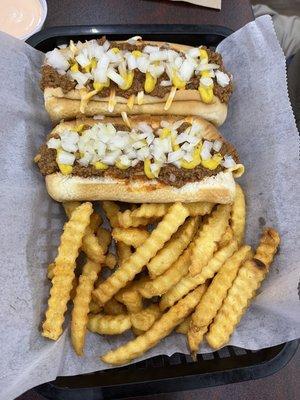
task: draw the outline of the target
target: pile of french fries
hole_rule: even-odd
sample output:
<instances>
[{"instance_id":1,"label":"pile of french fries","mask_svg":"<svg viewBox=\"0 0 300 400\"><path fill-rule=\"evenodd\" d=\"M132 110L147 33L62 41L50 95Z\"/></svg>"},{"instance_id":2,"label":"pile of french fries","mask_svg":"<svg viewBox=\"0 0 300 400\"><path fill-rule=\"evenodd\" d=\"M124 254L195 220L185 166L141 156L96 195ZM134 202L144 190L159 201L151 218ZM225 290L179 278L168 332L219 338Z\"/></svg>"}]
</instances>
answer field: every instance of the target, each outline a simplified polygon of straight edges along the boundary
<instances>
[{"instance_id":1,"label":"pile of french fries","mask_svg":"<svg viewBox=\"0 0 300 400\"><path fill-rule=\"evenodd\" d=\"M87 331L102 335L119 335L128 330L133 330L134 339L100 357L104 362L115 365L125 364L140 356L173 331L186 335L190 353L195 357L204 338L213 349L218 349L228 343L230 337L269 270L280 241L278 233L272 228L265 229L256 250L243 243L246 211L244 193L237 184L235 202L229 206L209 203L188 203L127 205L128 209L121 211L119 204L105 200L101 205L112 228L107 229L102 226L102 217L93 208L92 202L72 202L63 204L68 220L65 224L57 256L48 268L48 276L52 284L44 323L42 329L42 335L56 341L62 333L65 314L69 300L73 303L71 322L71 338L75 353L83 355ZM81 269L76 263L80 252L85 254L86 261ZM111 241L115 242L116 254L110 252ZM108 268L111 273L106 279Z\"/></svg>"}]
</instances>

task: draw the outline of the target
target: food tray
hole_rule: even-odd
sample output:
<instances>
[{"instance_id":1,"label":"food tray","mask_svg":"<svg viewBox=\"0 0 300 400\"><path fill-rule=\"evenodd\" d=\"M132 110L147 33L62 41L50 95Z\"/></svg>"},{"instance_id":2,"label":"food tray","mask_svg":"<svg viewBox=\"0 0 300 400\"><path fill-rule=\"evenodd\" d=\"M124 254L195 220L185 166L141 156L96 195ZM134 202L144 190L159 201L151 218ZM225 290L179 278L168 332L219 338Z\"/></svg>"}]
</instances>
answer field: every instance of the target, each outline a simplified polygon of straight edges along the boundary
<instances>
[{"instance_id":1,"label":"food tray","mask_svg":"<svg viewBox=\"0 0 300 400\"><path fill-rule=\"evenodd\" d=\"M34 389L49 400L88 400L111 399L195 389L260 378L273 374L287 364L293 356L300 342L296 340L269 348L256 351L252 351L230 346L209 354L198 355L197 361L193 361L189 355L175 354L171 357L165 356L158 356L123 367L99 371L89 374L67 377L58 377L55 381L41 385ZM228 28L210 25L175 25L107 25L59 27L50 28L37 33L27 40L27 43L41 51L46 52L71 40L86 40L105 35L110 39L119 40L140 34L145 39L180 43L195 46L201 44L214 48L226 37L233 32Z\"/></svg>"}]
</instances>

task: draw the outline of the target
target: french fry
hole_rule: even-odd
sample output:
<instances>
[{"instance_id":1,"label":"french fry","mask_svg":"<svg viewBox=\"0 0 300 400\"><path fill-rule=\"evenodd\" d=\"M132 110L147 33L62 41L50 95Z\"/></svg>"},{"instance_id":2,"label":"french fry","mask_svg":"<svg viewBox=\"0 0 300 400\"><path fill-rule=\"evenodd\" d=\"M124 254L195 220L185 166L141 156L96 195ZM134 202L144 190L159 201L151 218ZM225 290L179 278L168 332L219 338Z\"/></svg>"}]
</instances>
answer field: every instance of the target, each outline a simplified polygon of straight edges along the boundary
<instances>
[{"instance_id":1,"label":"french fry","mask_svg":"<svg viewBox=\"0 0 300 400\"><path fill-rule=\"evenodd\" d=\"M128 245L128 246L139 247L148 238L150 234L148 231L136 228L126 228L128 229L122 228L117 227L113 229L112 233L112 237L118 242L122 242Z\"/></svg>"},{"instance_id":2,"label":"french fry","mask_svg":"<svg viewBox=\"0 0 300 400\"><path fill-rule=\"evenodd\" d=\"M189 218L179 229L170 240L150 261L147 266L148 271L151 278L153 279L165 272L178 258L190 243L194 235L197 230L199 225L199 220L197 216L193 218Z\"/></svg>"},{"instance_id":3,"label":"french fry","mask_svg":"<svg viewBox=\"0 0 300 400\"><path fill-rule=\"evenodd\" d=\"M98 314L89 318L88 325L88 329L92 332L105 335L114 335L121 334L127 330L131 328L131 321L130 316L125 314L117 315L112 315Z\"/></svg>"},{"instance_id":4,"label":"french fry","mask_svg":"<svg viewBox=\"0 0 300 400\"><path fill-rule=\"evenodd\" d=\"M191 253L193 243L192 241L185 251L179 256L178 260L174 262L170 268L162 274L153 280L149 279L142 284L139 289L141 295L145 298L151 298L155 296L160 296L167 292L174 285L179 282L182 277L188 274L189 269L189 265Z\"/></svg>"},{"instance_id":5,"label":"french fry","mask_svg":"<svg viewBox=\"0 0 300 400\"><path fill-rule=\"evenodd\" d=\"M110 269L112 269L116 266L117 262L117 259L115 255L111 253L108 253L105 258L104 265Z\"/></svg>"},{"instance_id":6,"label":"french fry","mask_svg":"<svg viewBox=\"0 0 300 400\"><path fill-rule=\"evenodd\" d=\"M132 215L132 211L128 210L127 210L123 212L124 213L119 212L117 217L118 219L118 226L125 228L134 227L144 226L149 224L152 220L149 218L143 217L139 218L135 217L133 219Z\"/></svg>"},{"instance_id":7,"label":"french fry","mask_svg":"<svg viewBox=\"0 0 300 400\"><path fill-rule=\"evenodd\" d=\"M138 329L134 327L131 328L135 336L138 336L144 334L145 331Z\"/></svg>"},{"instance_id":8,"label":"french fry","mask_svg":"<svg viewBox=\"0 0 300 400\"><path fill-rule=\"evenodd\" d=\"M263 233L260 242L253 260L249 260L244 263L240 269L236 278L228 292L227 296L212 323L208 333L206 339L210 346L215 349L222 347L228 342L236 326L240 321L256 292L269 271L270 264L272 263L273 259L279 245L280 239L279 235L273 228L267 228Z\"/></svg>"},{"instance_id":9,"label":"french fry","mask_svg":"<svg viewBox=\"0 0 300 400\"><path fill-rule=\"evenodd\" d=\"M81 203L76 201L69 201L71 202L67 202L63 203L63 206L66 214L69 219L70 219L71 216L73 211L79 206L80 206Z\"/></svg>"},{"instance_id":10,"label":"french fry","mask_svg":"<svg viewBox=\"0 0 300 400\"><path fill-rule=\"evenodd\" d=\"M155 255L164 245L183 223L188 216L188 212L184 206L180 203L176 203L171 206L168 212L163 219L151 233L144 243L126 260L122 264L109 278L98 286L93 293L96 299L102 304L103 304L107 301L130 281L133 280L134 276L139 273L142 269Z\"/></svg>"},{"instance_id":11,"label":"french fry","mask_svg":"<svg viewBox=\"0 0 300 400\"><path fill-rule=\"evenodd\" d=\"M51 280L53 278L54 274L55 263L53 262L49 264L47 268L47 278Z\"/></svg>"},{"instance_id":12,"label":"french fry","mask_svg":"<svg viewBox=\"0 0 300 400\"><path fill-rule=\"evenodd\" d=\"M90 306L92 290L101 268L101 264L88 260L83 267L82 273L79 279L79 284L78 284L75 297L73 301L73 306L71 322L71 338L73 347L77 355L83 355L84 344L85 342L86 329L88 321L89 306Z\"/></svg>"},{"instance_id":13,"label":"french fry","mask_svg":"<svg viewBox=\"0 0 300 400\"><path fill-rule=\"evenodd\" d=\"M144 309L137 313L132 313L130 316L133 329L134 328L139 330L140 331L147 331L153 324L161 315L161 313L157 304L151 304L150 306Z\"/></svg>"},{"instance_id":14,"label":"french fry","mask_svg":"<svg viewBox=\"0 0 300 400\"><path fill-rule=\"evenodd\" d=\"M224 263L238 248L237 242L234 238L228 245L217 251L207 265L203 267L202 271L198 274L194 276L187 274L176 284L170 287L168 291L162 296L160 303L160 309L163 310L170 307L189 292L201 284L212 278L215 274L221 268Z\"/></svg>"},{"instance_id":15,"label":"french fry","mask_svg":"<svg viewBox=\"0 0 300 400\"><path fill-rule=\"evenodd\" d=\"M231 256L222 266L214 278L204 295L203 295L192 316L187 336L189 347L193 357L198 352L199 346L203 339L204 334L207 332L209 326L216 314L226 296L227 292L231 286L238 272L238 269L245 260L250 258L252 254L250 246L244 245Z\"/></svg>"},{"instance_id":16,"label":"french fry","mask_svg":"<svg viewBox=\"0 0 300 400\"><path fill-rule=\"evenodd\" d=\"M100 215L96 212L94 211L91 216L90 223L90 227L92 230L94 234L95 232L96 234L97 230L102 223L102 219Z\"/></svg>"},{"instance_id":17,"label":"french fry","mask_svg":"<svg viewBox=\"0 0 300 400\"><path fill-rule=\"evenodd\" d=\"M226 246L234 237L233 231L231 227L229 226L228 226L225 231L225 232L221 238L218 244L218 248L220 249Z\"/></svg>"},{"instance_id":18,"label":"french fry","mask_svg":"<svg viewBox=\"0 0 300 400\"><path fill-rule=\"evenodd\" d=\"M111 227L113 228L120 225L119 224L118 219L119 207L115 202L111 201L103 201L102 204L102 206L104 210L106 215L109 220Z\"/></svg>"},{"instance_id":19,"label":"french fry","mask_svg":"<svg viewBox=\"0 0 300 400\"><path fill-rule=\"evenodd\" d=\"M160 203L162 204L155 204L151 203L149 204L143 204L138 208L131 212L130 216L134 219L135 218L142 218L153 219L151 218L159 219L163 217L167 212L172 204L166 204Z\"/></svg>"},{"instance_id":20,"label":"french fry","mask_svg":"<svg viewBox=\"0 0 300 400\"><path fill-rule=\"evenodd\" d=\"M230 205L219 205L215 211L211 215L208 220L203 226L203 227L195 241L195 246L194 246L191 258L191 264L189 270L191 275L195 275L201 272L202 268L207 264L212 257L217 248L217 244L220 240L224 233L228 225L231 207Z\"/></svg>"},{"instance_id":21,"label":"french fry","mask_svg":"<svg viewBox=\"0 0 300 400\"><path fill-rule=\"evenodd\" d=\"M88 226L82 241L82 249L90 260L94 261L96 263L103 263L105 258L102 246L100 245L98 240L91 227L89 226Z\"/></svg>"},{"instance_id":22,"label":"french fry","mask_svg":"<svg viewBox=\"0 0 300 400\"><path fill-rule=\"evenodd\" d=\"M198 216L203 216L207 214L210 214L212 210L215 205L214 203L200 202L196 202L194 203L189 203L185 204L185 205L189 212L189 215L193 217Z\"/></svg>"},{"instance_id":23,"label":"french fry","mask_svg":"<svg viewBox=\"0 0 300 400\"><path fill-rule=\"evenodd\" d=\"M182 299L151 326L151 328L143 334L114 350L110 351L101 357L102 361L114 365L119 365L127 363L140 356L151 348L155 346L159 341L165 337L179 324L192 312L200 300L206 289L206 285L202 285Z\"/></svg>"},{"instance_id":24,"label":"french fry","mask_svg":"<svg viewBox=\"0 0 300 400\"><path fill-rule=\"evenodd\" d=\"M126 307L122 304L118 302L115 298L111 298L108 302L104 304L103 308L104 312L108 315L116 315L125 314L126 312Z\"/></svg>"},{"instance_id":25,"label":"french fry","mask_svg":"<svg viewBox=\"0 0 300 400\"><path fill-rule=\"evenodd\" d=\"M138 290L136 288L133 282L124 288L119 291L115 296L116 300L122 303L126 306L128 313L136 313L140 312L143 308L143 304L142 297Z\"/></svg>"},{"instance_id":26,"label":"french fry","mask_svg":"<svg viewBox=\"0 0 300 400\"><path fill-rule=\"evenodd\" d=\"M191 319L191 315L184 319L184 321L179 324L176 328L176 332L181 334L185 335L189 332L188 331Z\"/></svg>"},{"instance_id":27,"label":"french fry","mask_svg":"<svg viewBox=\"0 0 300 400\"><path fill-rule=\"evenodd\" d=\"M89 259L95 262L102 263L104 258L104 254L100 245L99 244L94 232L97 228L98 223L100 223L100 216L95 212L93 212L90 219L90 223L86 230L85 234L82 241L82 249L86 254ZM73 212L78 206L79 202L68 202L63 203L64 209L69 219Z\"/></svg>"},{"instance_id":28,"label":"french fry","mask_svg":"<svg viewBox=\"0 0 300 400\"><path fill-rule=\"evenodd\" d=\"M102 249L103 254L106 254L110 245L111 241L111 232L106 229L102 227L99 227L97 230L96 234L97 236L99 245L103 248Z\"/></svg>"},{"instance_id":29,"label":"french fry","mask_svg":"<svg viewBox=\"0 0 300 400\"><path fill-rule=\"evenodd\" d=\"M122 242L118 242L116 248L117 246L118 264L119 266L127 259L132 255L131 247L128 245Z\"/></svg>"},{"instance_id":30,"label":"french fry","mask_svg":"<svg viewBox=\"0 0 300 400\"><path fill-rule=\"evenodd\" d=\"M166 214L170 207L171 203L167 204L153 203L148 204L143 204L138 208L133 211L119 214L119 221L121 226L125 225L133 226L131 220L136 221L139 219L160 219ZM214 205L213 203L199 202L194 203L189 203L185 205L189 211L189 216L196 216L208 214L210 213Z\"/></svg>"},{"instance_id":31,"label":"french fry","mask_svg":"<svg viewBox=\"0 0 300 400\"><path fill-rule=\"evenodd\" d=\"M102 224L102 219L100 215L95 211L94 210L90 218L90 226L94 233L96 231L98 227ZM70 219L72 212L82 203L75 201L71 201L69 202L64 202L63 205L64 208L67 216Z\"/></svg>"},{"instance_id":32,"label":"french fry","mask_svg":"<svg viewBox=\"0 0 300 400\"><path fill-rule=\"evenodd\" d=\"M231 217L231 224L234 236L235 236L238 241L239 244L241 244L243 240L244 236L245 226L245 220L246 212L245 197L243 191L240 186L236 183L236 193L234 201L232 208Z\"/></svg>"},{"instance_id":33,"label":"french fry","mask_svg":"<svg viewBox=\"0 0 300 400\"><path fill-rule=\"evenodd\" d=\"M97 303L93 300L91 300L89 306L89 312L93 314L99 314L102 309L102 307Z\"/></svg>"},{"instance_id":34,"label":"french fry","mask_svg":"<svg viewBox=\"0 0 300 400\"><path fill-rule=\"evenodd\" d=\"M74 276L72 283L72 288L70 294L70 300L73 300L75 298L76 294L77 287L79 282L79 278L78 280L77 276Z\"/></svg>"},{"instance_id":35,"label":"french fry","mask_svg":"<svg viewBox=\"0 0 300 400\"><path fill-rule=\"evenodd\" d=\"M75 263L78 256L79 252L86 229L90 221L90 217L93 211L91 203L87 202L77 207L70 219L64 226L64 231L61 237L61 241L55 261L54 275L52 279L52 287L50 291L50 296L48 302L48 308L46 312L46 317L42 329L42 335L56 341L62 333L62 326L68 302L70 298L70 293L74 276Z\"/></svg>"}]
</instances>

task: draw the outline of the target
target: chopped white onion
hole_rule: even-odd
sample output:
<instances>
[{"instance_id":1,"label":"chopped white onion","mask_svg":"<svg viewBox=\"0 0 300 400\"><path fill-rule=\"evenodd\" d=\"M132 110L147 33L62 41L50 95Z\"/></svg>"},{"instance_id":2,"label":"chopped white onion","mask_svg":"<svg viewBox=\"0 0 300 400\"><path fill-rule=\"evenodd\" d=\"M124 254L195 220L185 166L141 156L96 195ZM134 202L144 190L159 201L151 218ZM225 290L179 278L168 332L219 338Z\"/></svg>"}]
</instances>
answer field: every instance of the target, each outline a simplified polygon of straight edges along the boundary
<instances>
[{"instance_id":1,"label":"chopped white onion","mask_svg":"<svg viewBox=\"0 0 300 400\"><path fill-rule=\"evenodd\" d=\"M142 73L146 73L150 63L149 59L148 59L144 56L140 56L142 57L137 58L137 67Z\"/></svg>"},{"instance_id":2,"label":"chopped white onion","mask_svg":"<svg viewBox=\"0 0 300 400\"><path fill-rule=\"evenodd\" d=\"M109 165L114 165L116 161L121 155L121 150L116 150L107 154L102 158L102 162Z\"/></svg>"},{"instance_id":3,"label":"chopped white onion","mask_svg":"<svg viewBox=\"0 0 300 400\"><path fill-rule=\"evenodd\" d=\"M174 65L176 69L179 69L181 66L183 62L183 58L181 56L177 56L174 61Z\"/></svg>"},{"instance_id":4,"label":"chopped white onion","mask_svg":"<svg viewBox=\"0 0 300 400\"><path fill-rule=\"evenodd\" d=\"M119 86L123 86L125 83L125 82L121 75L118 74L113 68L109 68L107 72L107 76L114 82Z\"/></svg>"},{"instance_id":5,"label":"chopped white onion","mask_svg":"<svg viewBox=\"0 0 300 400\"><path fill-rule=\"evenodd\" d=\"M119 159L122 165L127 166L125 167L129 167L131 164L131 162L129 158L125 155L121 155Z\"/></svg>"},{"instance_id":6,"label":"chopped white onion","mask_svg":"<svg viewBox=\"0 0 300 400\"><path fill-rule=\"evenodd\" d=\"M230 79L229 76L225 73L221 71L216 71L215 74L218 83L221 87L225 87L230 83Z\"/></svg>"},{"instance_id":7,"label":"chopped white onion","mask_svg":"<svg viewBox=\"0 0 300 400\"><path fill-rule=\"evenodd\" d=\"M217 64L211 63L206 63L204 64L200 64L198 68L196 68L200 71L208 70L208 71L220 68L221 67Z\"/></svg>"},{"instance_id":8,"label":"chopped white onion","mask_svg":"<svg viewBox=\"0 0 300 400\"><path fill-rule=\"evenodd\" d=\"M178 151L170 152L168 155L168 163L174 163L172 162L177 161L181 159L183 155L183 154L182 150L176 150Z\"/></svg>"},{"instance_id":9,"label":"chopped white onion","mask_svg":"<svg viewBox=\"0 0 300 400\"><path fill-rule=\"evenodd\" d=\"M222 142L217 140L215 140L213 144L213 150L217 152L219 152L222 146Z\"/></svg>"},{"instance_id":10,"label":"chopped white onion","mask_svg":"<svg viewBox=\"0 0 300 400\"><path fill-rule=\"evenodd\" d=\"M209 87L213 85L213 81L212 78L208 77L201 77L200 79L200 83L202 86Z\"/></svg>"},{"instance_id":11,"label":"chopped white onion","mask_svg":"<svg viewBox=\"0 0 300 400\"><path fill-rule=\"evenodd\" d=\"M235 166L236 164L232 157L233 156L229 156L225 155L223 164L224 168L231 168Z\"/></svg>"},{"instance_id":12,"label":"chopped white onion","mask_svg":"<svg viewBox=\"0 0 300 400\"><path fill-rule=\"evenodd\" d=\"M110 44L108 40L106 40L103 45L103 49L106 53L110 47Z\"/></svg>"},{"instance_id":13,"label":"chopped white onion","mask_svg":"<svg viewBox=\"0 0 300 400\"><path fill-rule=\"evenodd\" d=\"M150 53L149 58L151 62L158 61L163 61L168 59L168 51L166 50L158 50L160 51L155 51Z\"/></svg>"},{"instance_id":14,"label":"chopped white onion","mask_svg":"<svg viewBox=\"0 0 300 400\"><path fill-rule=\"evenodd\" d=\"M146 146L146 143L145 142L141 140L142 141L138 141L134 143L133 144L133 148L135 149L139 149Z\"/></svg>"},{"instance_id":15,"label":"chopped white onion","mask_svg":"<svg viewBox=\"0 0 300 400\"><path fill-rule=\"evenodd\" d=\"M61 51L57 49L55 49L46 53L46 64L47 64L58 70L64 70L64 71L68 70L69 66L67 59L66 59Z\"/></svg>"},{"instance_id":16,"label":"chopped white onion","mask_svg":"<svg viewBox=\"0 0 300 400\"><path fill-rule=\"evenodd\" d=\"M61 150L58 154L56 159L58 164L60 164L73 165L75 160L75 155L65 151Z\"/></svg>"},{"instance_id":17,"label":"chopped white onion","mask_svg":"<svg viewBox=\"0 0 300 400\"><path fill-rule=\"evenodd\" d=\"M148 158L150 154L150 150L149 147L144 147L140 149L137 152L137 158L142 161L143 161L147 158Z\"/></svg>"},{"instance_id":18,"label":"chopped white onion","mask_svg":"<svg viewBox=\"0 0 300 400\"><path fill-rule=\"evenodd\" d=\"M133 69L137 68L137 59L131 54L130 53L127 59L127 63L129 71L130 70L135 70Z\"/></svg>"},{"instance_id":19,"label":"chopped white onion","mask_svg":"<svg viewBox=\"0 0 300 400\"><path fill-rule=\"evenodd\" d=\"M163 80L160 82L160 86L165 87L172 86L172 84L171 80Z\"/></svg>"},{"instance_id":20,"label":"chopped white onion","mask_svg":"<svg viewBox=\"0 0 300 400\"><path fill-rule=\"evenodd\" d=\"M86 51L84 51L85 49L75 57L75 59L81 67L84 67L89 64L90 60L89 59Z\"/></svg>"},{"instance_id":21,"label":"chopped white onion","mask_svg":"<svg viewBox=\"0 0 300 400\"><path fill-rule=\"evenodd\" d=\"M91 163L93 156L93 154L88 152L85 152L83 156L84 157L81 157L78 161L79 164L83 166L87 166Z\"/></svg>"},{"instance_id":22,"label":"chopped white onion","mask_svg":"<svg viewBox=\"0 0 300 400\"><path fill-rule=\"evenodd\" d=\"M199 49L200 48L193 48L188 51L188 55L193 58L195 58L199 57L200 52Z\"/></svg>"},{"instance_id":23,"label":"chopped white onion","mask_svg":"<svg viewBox=\"0 0 300 400\"><path fill-rule=\"evenodd\" d=\"M68 71L73 79L78 82L79 85L84 86L89 79L91 78L91 74L87 73L85 73L85 74L79 71L75 72Z\"/></svg>"},{"instance_id":24,"label":"chopped white onion","mask_svg":"<svg viewBox=\"0 0 300 400\"><path fill-rule=\"evenodd\" d=\"M61 143L60 139L52 138L50 138L47 143L47 147L51 149L57 149L59 148Z\"/></svg>"},{"instance_id":25,"label":"chopped white onion","mask_svg":"<svg viewBox=\"0 0 300 400\"><path fill-rule=\"evenodd\" d=\"M144 52L149 54L155 52L155 51L159 51L159 47L156 46L146 45L143 50Z\"/></svg>"},{"instance_id":26,"label":"chopped white onion","mask_svg":"<svg viewBox=\"0 0 300 400\"><path fill-rule=\"evenodd\" d=\"M191 162L193 159L193 154L189 152L186 152L183 157L184 160L188 162Z\"/></svg>"},{"instance_id":27,"label":"chopped white onion","mask_svg":"<svg viewBox=\"0 0 300 400\"><path fill-rule=\"evenodd\" d=\"M128 43L133 45L136 44L137 41L142 40L142 37L140 36L136 36L129 38L127 41Z\"/></svg>"},{"instance_id":28,"label":"chopped white onion","mask_svg":"<svg viewBox=\"0 0 300 400\"><path fill-rule=\"evenodd\" d=\"M192 63L188 60L186 58L182 64L179 70L179 74L180 76L185 82L190 80L194 72L194 67Z\"/></svg>"}]
</instances>

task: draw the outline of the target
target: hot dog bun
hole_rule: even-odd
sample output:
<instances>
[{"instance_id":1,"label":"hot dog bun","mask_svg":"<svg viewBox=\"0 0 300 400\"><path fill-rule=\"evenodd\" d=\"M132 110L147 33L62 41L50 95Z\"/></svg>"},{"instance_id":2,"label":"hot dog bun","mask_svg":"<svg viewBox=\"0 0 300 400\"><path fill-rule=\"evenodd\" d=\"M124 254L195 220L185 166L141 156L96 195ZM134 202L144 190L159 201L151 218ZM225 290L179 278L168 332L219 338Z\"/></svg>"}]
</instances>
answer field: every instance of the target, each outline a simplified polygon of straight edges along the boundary
<instances>
[{"instance_id":1,"label":"hot dog bun","mask_svg":"<svg viewBox=\"0 0 300 400\"><path fill-rule=\"evenodd\" d=\"M136 97L132 109L127 106L127 99L121 96L115 96L116 104L112 112L108 112L108 107L109 97L102 97L95 95L89 100L84 110L84 114L80 112L80 105L81 93L77 88L66 93L59 87L55 88L50 87L46 87L44 93L45 107L52 121L56 123L63 119L68 120L85 116L91 117L95 115L120 115L123 111L130 115L139 115L143 114L160 115L178 115L185 116L190 115L199 116L211 122L217 126L222 125L226 118L227 114L227 104L221 101L217 96L213 96L213 101L209 104L202 102L198 90L194 89L183 89L177 91L170 107L166 110L164 109L169 93L162 97L155 97L145 93L142 104L138 104ZM170 43L170 49L180 52L185 52L193 48L190 46ZM141 41L142 44L154 46L159 46L166 43L153 41ZM125 41L119 41L116 43L122 43Z\"/></svg>"},{"instance_id":2,"label":"hot dog bun","mask_svg":"<svg viewBox=\"0 0 300 400\"><path fill-rule=\"evenodd\" d=\"M141 179L137 180L119 179L108 177L93 177L85 178L78 176L55 173L46 176L46 184L49 195L55 200L60 202L78 200L84 201L87 200L113 200L137 203L144 202L165 203L177 201L186 202L206 201L225 204L233 201L235 193L235 183L234 178L242 175L244 171L243 164L237 164L234 168L224 170L216 175L204 178L200 181L188 183L179 188L160 182L155 179ZM50 135L52 136L76 125L83 124L93 125L101 122L117 124L124 123L121 118L106 118L103 120L85 119L74 121L63 122L54 128ZM199 117L188 117L184 120L190 123L195 122L203 127L203 138L210 140L224 140L215 127L210 123ZM181 118L170 116L168 117L142 116L131 117L130 122L132 127L136 126L139 122L145 121L154 128L157 128L162 120L172 123Z\"/></svg>"}]
</instances>

